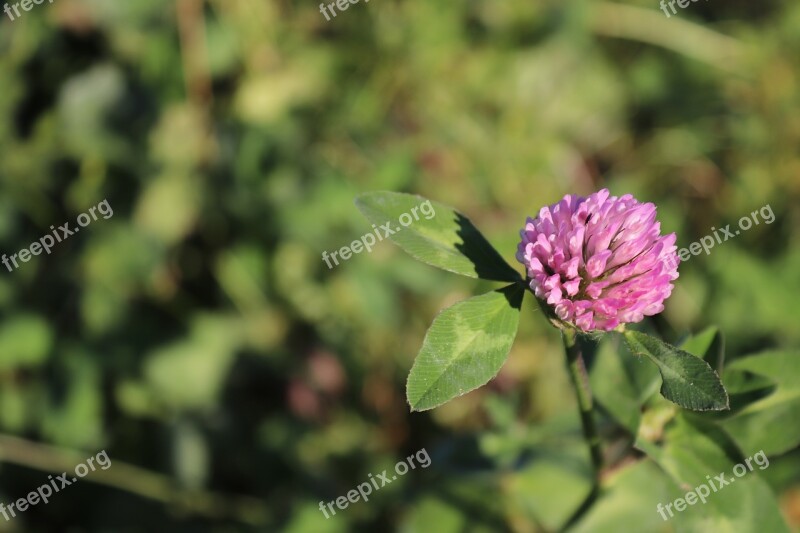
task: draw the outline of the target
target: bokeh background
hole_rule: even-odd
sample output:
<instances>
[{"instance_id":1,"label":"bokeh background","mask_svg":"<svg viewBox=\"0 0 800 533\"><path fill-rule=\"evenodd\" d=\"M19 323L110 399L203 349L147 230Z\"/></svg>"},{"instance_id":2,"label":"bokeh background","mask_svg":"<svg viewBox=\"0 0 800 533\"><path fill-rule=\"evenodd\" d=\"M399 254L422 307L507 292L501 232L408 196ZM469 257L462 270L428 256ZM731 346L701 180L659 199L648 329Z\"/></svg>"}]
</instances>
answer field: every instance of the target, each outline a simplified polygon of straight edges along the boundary
<instances>
[{"instance_id":1,"label":"bokeh background","mask_svg":"<svg viewBox=\"0 0 800 533\"><path fill-rule=\"evenodd\" d=\"M602 187L657 203L664 230L675 231L681 247L769 203L777 217L683 264L674 294L654 325L669 341L716 323L726 336L729 359L769 347L797 347L800 340L800 112L800 4L787 0L697 2L667 19L655 1L507 1L433 2L422 0L360 2L327 22L314 3L280 0L57 0L0 23L0 249L10 255L106 198L115 211L54 248L0 277L0 501L9 503L104 448L113 464L10 521L0 520L0 531L546 531L554 528L542 514L557 508L570 483L546 467L521 473L515 466L533 443L568 446L549 437L551 427L580 433L558 335L526 299L519 336L504 369L491 384L431 412L410 414L404 395L405 379L433 316L445 306L496 286L420 265L388 241L330 270L320 258L372 230L353 205L354 195L369 190L411 191L453 206L471 218L511 264L524 218L567 193L587 194ZM433 460L327 521L318 508L423 447ZM789 522L800 526L800 453L791 452L765 472ZM638 531L635 521L617 531Z\"/></svg>"}]
</instances>

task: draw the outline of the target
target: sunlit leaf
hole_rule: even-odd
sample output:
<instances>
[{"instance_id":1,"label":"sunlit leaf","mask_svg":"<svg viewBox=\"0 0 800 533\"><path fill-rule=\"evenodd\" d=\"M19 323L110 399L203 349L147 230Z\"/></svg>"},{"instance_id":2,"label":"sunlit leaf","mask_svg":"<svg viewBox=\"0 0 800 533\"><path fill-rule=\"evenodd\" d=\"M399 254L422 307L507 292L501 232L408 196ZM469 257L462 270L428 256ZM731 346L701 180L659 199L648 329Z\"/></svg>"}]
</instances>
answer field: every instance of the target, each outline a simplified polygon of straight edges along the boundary
<instances>
[{"instance_id":1,"label":"sunlit leaf","mask_svg":"<svg viewBox=\"0 0 800 533\"><path fill-rule=\"evenodd\" d=\"M521 279L520 274L507 264L499 254L467 218L450 207L421 197L408 194L381 191L362 194L356 198L356 206L374 226L381 239L386 236L415 258L428 264L456 273L476 278L500 281L516 281Z\"/></svg>"},{"instance_id":2,"label":"sunlit leaf","mask_svg":"<svg viewBox=\"0 0 800 533\"><path fill-rule=\"evenodd\" d=\"M523 292L519 285L512 285L503 289L480 295L458 303L444 310L438 315L429 329L408 379L407 388L407 398L413 410L418 411L430 409L468 392L486 383L496 375L505 361L516 335Z\"/></svg>"}]
</instances>

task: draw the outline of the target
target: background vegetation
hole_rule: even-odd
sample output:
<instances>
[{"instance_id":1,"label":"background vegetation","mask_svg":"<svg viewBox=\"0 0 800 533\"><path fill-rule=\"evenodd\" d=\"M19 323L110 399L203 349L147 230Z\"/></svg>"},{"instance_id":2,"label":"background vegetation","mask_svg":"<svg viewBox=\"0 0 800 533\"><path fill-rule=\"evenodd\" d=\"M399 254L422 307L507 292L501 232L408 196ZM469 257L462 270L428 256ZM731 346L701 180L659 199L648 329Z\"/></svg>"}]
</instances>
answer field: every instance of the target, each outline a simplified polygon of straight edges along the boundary
<instances>
[{"instance_id":1,"label":"background vegetation","mask_svg":"<svg viewBox=\"0 0 800 533\"><path fill-rule=\"evenodd\" d=\"M106 198L115 212L0 279L0 502L10 502L104 448L113 464L0 527L10 531L155 530L414 531L552 531L564 525L583 486L579 423L558 337L528 299L522 314L520 335L502 372L490 385L430 412L410 414L404 395L405 377L437 310L495 286L421 265L387 242L330 270L320 258L372 229L352 203L360 192L383 189L417 193L453 206L469 216L511 264L524 218L567 193L589 193L603 187L657 203L663 229L676 232L681 247L770 203L777 218L686 262L665 313L652 324L671 342L716 323L725 335L728 360L768 348L797 348L800 341L800 151L800 4L786 0L697 2L668 19L653 1L448 2L375 0L356 4L327 23L315 4L272 0L57 0L0 24L0 249L10 255ZM627 505L611 503L589 531L651 531L674 526L659 519L649 488L663 482L652 471L639 469ZM433 461L327 521L317 508L424 446ZM789 523L800 526L800 453L794 446L762 472ZM620 470L638 457L617 458ZM575 438L552 438L555 428Z\"/></svg>"}]
</instances>

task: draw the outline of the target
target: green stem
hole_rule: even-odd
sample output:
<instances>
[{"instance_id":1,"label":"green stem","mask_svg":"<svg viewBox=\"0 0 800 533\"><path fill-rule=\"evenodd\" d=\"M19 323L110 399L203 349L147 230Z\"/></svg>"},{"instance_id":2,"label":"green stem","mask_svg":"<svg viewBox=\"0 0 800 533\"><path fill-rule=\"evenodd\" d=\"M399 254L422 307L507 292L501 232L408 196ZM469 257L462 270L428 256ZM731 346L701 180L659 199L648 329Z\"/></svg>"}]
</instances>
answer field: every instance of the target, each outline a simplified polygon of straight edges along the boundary
<instances>
[{"instance_id":1,"label":"green stem","mask_svg":"<svg viewBox=\"0 0 800 533\"><path fill-rule=\"evenodd\" d=\"M599 481L599 476L602 465L602 456L599 437L593 417L593 400L587 372L585 366L576 332L570 329L562 329L562 336L566 352L569 372L574 386L579 407L584 436L588 444L596 482Z\"/></svg>"},{"instance_id":2,"label":"green stem","mask_svg":"<svg viewBox=\"0 0 800 533\"><path fill-rule=\"evenodd\" d=\"M612 2L597 2L593 4L589 23L593 32L599 35L633 40L647 43L662 47L706 63L714 67L736 73L748 74L744 60L748 54L747 46L738 40L714 31L685 19L673 17L668 20L658 9L639 7Z\"/></svg>"},{"instance_id":3,"label":"green stem","mask_svg":"<svg viewBox=\"0 0 800 533\"><path fill-rule=\"evenodd\" d=\"M80 480L115 488L135 495L164 503L177 513L203 517L214 520L236 519L262 530L273 519L262 499L245 496L236 496L202 490L192 490L181 488L179 483L166 475L149 471L134 465L123 462L115 458L109 458L110 467L96 469ZM84 463L90 455L31 441L0 433L0 463L8 462L43 471L56 473L72 471L79 464Z\"/></svg>"}]
</instances>

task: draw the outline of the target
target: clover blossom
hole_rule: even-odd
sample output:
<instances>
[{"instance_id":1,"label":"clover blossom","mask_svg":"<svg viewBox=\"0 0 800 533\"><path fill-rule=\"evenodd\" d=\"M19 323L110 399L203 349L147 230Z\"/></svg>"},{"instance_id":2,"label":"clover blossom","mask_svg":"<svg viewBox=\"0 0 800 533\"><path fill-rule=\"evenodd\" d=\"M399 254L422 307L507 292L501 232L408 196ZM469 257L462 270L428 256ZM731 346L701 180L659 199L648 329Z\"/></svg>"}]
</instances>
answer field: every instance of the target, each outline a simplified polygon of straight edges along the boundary
<instances>
[{"instance_id":1,"label":"clover blossom","mask_svg":"<svg viewBox=\"0 0 800 533\"><path fill-rule=\"evenodd\" d=\"M528 218L523 230L516 257L526 268L530 286L536 297L550 305L557 318L584 331L602 330L609 331L621 324L637 322L663 311L663 301L670 296L673 286L671 282L678 277L675 233L661 236L654 203L639 203L630 193L620 197L610 196L609 190L603 189L585 198L568 194L558 203L542 208L536 218Z\"/></svg>"}]
</instances>

